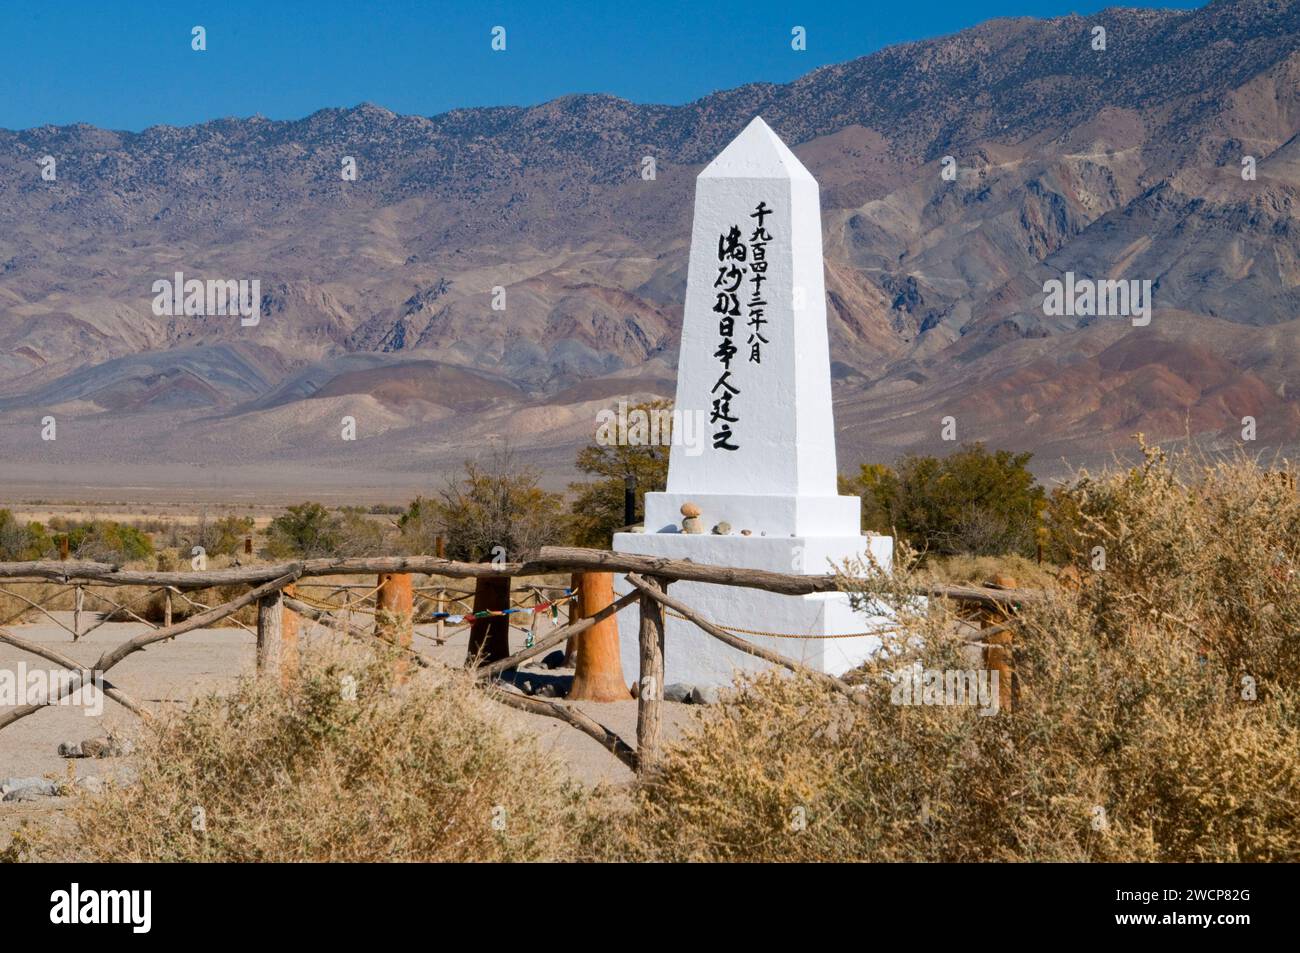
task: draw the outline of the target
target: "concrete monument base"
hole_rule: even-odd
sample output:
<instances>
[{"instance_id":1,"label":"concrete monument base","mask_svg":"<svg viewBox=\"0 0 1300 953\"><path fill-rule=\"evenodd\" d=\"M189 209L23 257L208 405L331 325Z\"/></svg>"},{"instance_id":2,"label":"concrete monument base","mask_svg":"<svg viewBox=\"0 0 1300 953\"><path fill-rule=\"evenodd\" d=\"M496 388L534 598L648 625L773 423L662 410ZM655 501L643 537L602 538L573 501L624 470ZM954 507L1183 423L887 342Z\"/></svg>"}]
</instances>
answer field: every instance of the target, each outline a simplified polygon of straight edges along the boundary
<instances>
[{"instance_id":1,"label":"concrete monument base","mask_svg":"<svg viewBox=\"0 0 1300 953\"><path fill-rule=\"evenodd\" d=\"M760 569L784 573L823 574L850 557L864 558L868 550L882 569L890 568L893 540L883 536L724 536L663 532L655 533L619 533L613 538L615 551L732 567ZM790 596L749 589L689 582L673 582L668 593L717 625L789 636L826 636L870 632L889 622L888 616L853 612L844 593L821 593L804 596ZM730 684L736 672L756 672L771 668L770 664L725 645L693 624L670 614L665 619L665 685L679 682L699 686L721 687ZM865 661L882 643L875 634L849 638L786 638L737 632L738 636L755 645L783 655L814 670L839 676ZM628 611L619 614L621 657L625 672L639 672L639 613ZM614 586L619 596L628 590L628 584L619 575Z\"/></svg>"}]
</instances>

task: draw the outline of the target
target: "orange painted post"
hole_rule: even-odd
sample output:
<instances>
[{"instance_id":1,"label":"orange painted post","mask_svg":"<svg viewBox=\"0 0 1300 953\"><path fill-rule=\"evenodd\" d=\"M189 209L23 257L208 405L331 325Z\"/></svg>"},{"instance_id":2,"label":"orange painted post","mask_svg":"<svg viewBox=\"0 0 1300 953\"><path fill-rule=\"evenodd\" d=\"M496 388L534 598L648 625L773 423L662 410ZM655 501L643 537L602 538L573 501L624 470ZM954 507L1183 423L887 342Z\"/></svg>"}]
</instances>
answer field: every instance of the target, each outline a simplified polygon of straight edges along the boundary
<instances>
[{"instance_id":1,"label":"orange painted post","mask_svg":"<svg viewBox=\"0 0 1300 953\"><path fill-rule=\"evenodd\" d=\"M65 535L58 536L59 560L64 561L69 560L69 537Z\"/></svg>"},{"instance_id":2,"label":"orange painted post","mask_svg":"<svg viewBox=\"0 0 1300 953\"><path fill-rule=\"evenodd\" d=\"M298 636L298 614L283 606L281 625L281 645L279 661L281 686L287 690L298 680L300 662ZM296 586L286 585L283 592L286 597L296 598Z\"/></svg>"},{"instance_id":3,"label":"orange painted post","mask_svg":"<svg viewBox=\"0 0 1300 953\"><path fill-rule=\"evenodd\" d=\"M1011 629L985 635L985 665L987 669L998 673L999 711L1009 713L1013 711L1015 700L1015 690L1014 638ZM997 611L985 609L981 613L981 620L984 628L994 628L1007 621L1007 617ZM1010 576L999 575L994 577L993 582L998 587L1012 589L1017 588L1017 581Z\"/></svg>"},{"instance_id":4,"label":"orange painted post","mask_svg":"<svg viewBox=\"0 0 1300 953\"><path fill-rule=\"evenodd\" d=\"M574 641L578 642L575 661L575 676L568 696L569 700L586 700L604 702L631 700L621 666L617 618L612 615L584 632ZM589 572L582 575L577 601L579 617L584 618L594 615L614 602L613 585L613 574L606 572Z\"/></svg>"},{"instance_id":5,"label":"orange painted post","mask_svg":"<svg viewBox=\"0 0 1300 953\"><path fill-rule=\"evenodd\" d=\"M507 616L494 616L476 620L471 625L469 642L466 659L468 664L493 662L509 657L509 620ZM509 608L511 577L481 577L476 580L473 611L500 611Z\"/></svg>"},{"instance_id":6,"label":"orange painted post","mask_svg":"<svg viewBox=\"0 0 1300 953\"><path fill-rule=\"evenodd\" d=\"M375 629L376 636L400 648L411 649L413 636L413 592L411 576L407 573L380 573L378 577L378 590L376 596ZM396 662L394 669L398 682L404 681L408 675L411 664L409 658L403 657Z\"/></svg>"}]
</instances>

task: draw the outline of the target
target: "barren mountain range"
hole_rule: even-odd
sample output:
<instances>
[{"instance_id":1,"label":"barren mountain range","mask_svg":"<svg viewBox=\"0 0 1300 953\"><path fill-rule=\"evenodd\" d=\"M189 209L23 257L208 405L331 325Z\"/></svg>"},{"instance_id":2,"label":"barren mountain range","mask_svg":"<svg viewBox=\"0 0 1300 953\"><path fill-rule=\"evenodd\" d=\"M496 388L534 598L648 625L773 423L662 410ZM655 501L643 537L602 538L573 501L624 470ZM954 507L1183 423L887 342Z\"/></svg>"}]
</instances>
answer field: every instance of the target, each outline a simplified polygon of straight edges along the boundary
<instances>
[{"instance_id":1,"label":"barren mountain range","mask_svg":"<svg viewBox=\"0 0 1300 953\"><path fill-rule=\"evenodd\" d=\"M1006 19L816 70L789 85L747 85L680 106L639 105L603 95L575 95L529 108L474 108L432 117L400 116L375 105L323 110L301 120L232 119L125 134L82 125L0 132L0 481L25 488L114 483L307 497L306 486L347 492L419 487L496 441L510 442L562 485L601 408L620 397L672 396L695 174L755 115L762 115L820 180L841 470L908 451L941 452L940 418L955 415L960 439L1035 451L1042 472L1100 459L1141 431L1156 441L1193 436L1213 447L1241 445L1242 417L1255 417L1258 437L1246 450L1294 449L1300 433L1300 1L1224 0L1194 11L1108 10L1086 18ZM1154 313L1144 328L1119 317L1045 316L1043 283L1063 275L1151 281ZM153 283L180 271L188 278L260 280L261 323L250 327L231 316L155 316ZM340 439L342 417L356 418L357 441ZM41 440L44 416L57 418L57 440ZM339 175L345 155L356 159L356 181ZM42 157L56 158L55 181L42 179ZM656 177L642 178L644 156L655 157ZM1094 49L1093 27L1105 27L1105 50ZM505 310L493 310L496 287L505 288Z\"/></svg>"}]
</instances>

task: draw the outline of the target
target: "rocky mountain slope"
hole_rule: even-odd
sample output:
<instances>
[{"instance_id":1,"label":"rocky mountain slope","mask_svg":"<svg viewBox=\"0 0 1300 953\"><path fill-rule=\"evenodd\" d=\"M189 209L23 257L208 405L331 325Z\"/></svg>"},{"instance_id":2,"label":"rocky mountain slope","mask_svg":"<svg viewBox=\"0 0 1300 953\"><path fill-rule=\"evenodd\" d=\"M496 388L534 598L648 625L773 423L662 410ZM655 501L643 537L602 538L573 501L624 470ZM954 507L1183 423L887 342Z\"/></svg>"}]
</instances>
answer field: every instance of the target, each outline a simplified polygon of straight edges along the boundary
<instances>
[{"instance_id":1,"label":"rocky mountain slope","mask_svg":"<svg viewBox=\"0 0 1300 953\"><path fill-rule=\"evenodd\" d=\"M813 72L788 85L751 85L672 108L579 94L535 107L461 110L435 117L400 116L370 104L278 123L258 117L123 134L80 125L0 133L0 474L72 473L95 463L201 481L190 468L220 464L266 472L357 474L359 487L381 470L413 485L497 439L528 451L561 483L599 408L621 395L672 394L694 174L757 113L782 135L821 182L842 468L909 450L939 451L940 418L955 415L960 438L1037 451L1044 469L1098 459L1141 431L1156 439L1238 445L1244 415L1257 418L1258 446L1288 448L1300 441L1300 352L1295 314L1300 300L1300 1L1222 0L1194 12L1111 9L1087 18L994 20L950 37L911 43ZM1044 315L1043 282L1065 275L1152 281L1153 316L1144 328L1122 318ZM233 316L155 316L152 284L179 271L187 277L261 280L261 323L246 328ZM52 413L61 423L57 442L41 441L39 419ZM357 442L340 440L341 417L357 419ZM42 180L40 159L55 156L57 180ZM356 159L356 182L339 175L344 156ZM642 178L642 157L656 157L656 178ZM1092 48L1096 25L1106 28L1106 50ZM1242 179L1245 156L1255 160L1255 178Z\"/></svg>"}]
</instances>

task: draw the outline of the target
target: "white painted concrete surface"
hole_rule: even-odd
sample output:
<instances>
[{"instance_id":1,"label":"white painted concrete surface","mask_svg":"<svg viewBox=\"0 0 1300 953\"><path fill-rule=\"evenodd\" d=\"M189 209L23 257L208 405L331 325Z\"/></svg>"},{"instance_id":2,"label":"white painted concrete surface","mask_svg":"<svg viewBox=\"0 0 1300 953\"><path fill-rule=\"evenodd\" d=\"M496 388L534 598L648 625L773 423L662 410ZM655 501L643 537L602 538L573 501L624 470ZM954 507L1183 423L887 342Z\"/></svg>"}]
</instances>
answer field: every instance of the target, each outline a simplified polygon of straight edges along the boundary
<instances>
[{"instance_id":1,"label":"white painted concrete surface","mask_svg":"<svg viewBox=\"0 0 1300 953\"><path fill-rule=\"evenodd\" d=\"M616 551L791 573L818 574L868 551L886 569L891 565L892 538L860 534L860 500L838 495L818 187L810 173L761 119L757 117L698 177L676 399L678 412L705 414L704 448L673 445L666 492L647 494L645 532L615 535ZM790 636L817 636L873 631L885 617L853 613L843 593L793 597L729 587L676 582L670 592L717 624ZM727 685L736 670L755 671L768 665L717 641L683 620L669 618L665 646L666 684ZM880 643L872 634L844 640L742 635L754 643L793 658L817 670L839 675L863 661ZM627 674L639 671L638 615L627 611L619 615L623 662ZM688 501L700 507L705 535L682 533L680 507ZM729 522L731 535L711 535L710 528ZM746 250L738 257L732 239L737 237ZM727 362L724 341L737 349Z\"/></svg>"}]
</instances>

